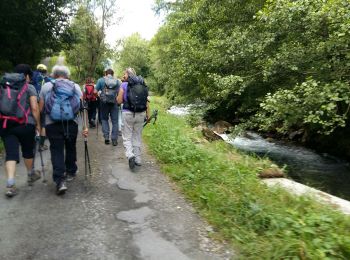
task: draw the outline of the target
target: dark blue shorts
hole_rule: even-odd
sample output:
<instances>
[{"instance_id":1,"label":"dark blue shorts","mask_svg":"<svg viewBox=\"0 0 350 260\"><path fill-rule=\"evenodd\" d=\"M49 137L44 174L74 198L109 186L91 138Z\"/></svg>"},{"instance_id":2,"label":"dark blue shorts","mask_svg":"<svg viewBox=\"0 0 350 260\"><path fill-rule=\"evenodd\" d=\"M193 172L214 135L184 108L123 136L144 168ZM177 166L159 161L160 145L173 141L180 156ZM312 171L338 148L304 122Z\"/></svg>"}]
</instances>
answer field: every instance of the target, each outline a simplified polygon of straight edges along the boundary
<instances>
[{"instance_id":1,"label":"dark blue shorts","mask_svg":"<svg viewBox=\"0 0 350 260\"><path fill-rule=\"evenodd\" d=\"M15 161L18 163L20 159L19 154L19 146L21 146L22 154L23 158L30 159L34 157L35 132L35 126L31 124L24 125L20 125L16 123L8 122L7 124L7 128L3 129L0 124L0 135L3 141L6 155L5 160L8 161Z\"/></svg>"}]
</instances>

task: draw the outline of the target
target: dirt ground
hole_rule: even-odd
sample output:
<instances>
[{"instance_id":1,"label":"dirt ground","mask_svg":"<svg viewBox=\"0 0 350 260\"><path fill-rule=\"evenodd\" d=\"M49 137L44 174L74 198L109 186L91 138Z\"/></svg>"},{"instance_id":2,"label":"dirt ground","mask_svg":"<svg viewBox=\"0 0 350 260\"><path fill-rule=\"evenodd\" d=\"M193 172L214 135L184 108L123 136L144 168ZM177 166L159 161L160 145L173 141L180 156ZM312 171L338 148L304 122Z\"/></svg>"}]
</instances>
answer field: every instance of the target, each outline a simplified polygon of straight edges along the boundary
<instances>
[{"instance_id":1,"label":"dirt ground","mask_svg":"<svg viewBox=\"0 0 350 260\"><path fill-rule=\"evenodd\" d=\"M68 183L68 192L63 196L56 196L53 182L49 150L43 153L48 184L43 184L40 179L33 187L27 187L25 171L22 162L18 166L16 179L20 194L9 200L4 196L6 183L3 165L0 166L0 259L102 259L205 259L232 259L234 255L226 246L208 238L212 228L201 219L192 207L177 190L175 186L160 171L154 159L149 155L144 153L143 166L138 168L136 172L130 172L120 137L118 146L105 145L100 131L98 139L95 128L90 133L88 144L93 174L86 181L84 170L84 144L82 138L78 138L78 162L79 170L78 177L73 181ZM36 168L41 170L39 157L37 153Z\"/></svg>"}]
</instances>

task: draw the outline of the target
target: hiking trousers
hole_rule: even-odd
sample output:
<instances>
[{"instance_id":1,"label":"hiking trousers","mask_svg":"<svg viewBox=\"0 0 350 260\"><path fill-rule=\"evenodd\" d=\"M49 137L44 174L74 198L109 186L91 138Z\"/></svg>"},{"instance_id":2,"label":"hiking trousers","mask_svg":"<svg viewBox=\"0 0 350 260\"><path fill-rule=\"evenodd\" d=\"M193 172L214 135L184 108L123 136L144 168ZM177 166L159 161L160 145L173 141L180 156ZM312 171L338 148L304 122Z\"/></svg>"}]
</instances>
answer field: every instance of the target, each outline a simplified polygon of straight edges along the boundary
<instances>
[{"instance_id":1,"label":"hiking trousers","mask_svg":"<svg viewBox=\"0 0 350 260\"><path fill-rule=\"evenodd\" d=\"M94 123L96 119L96 113L98 105L98 101L89 101L87 102L88 110L88 119L90 124L93 120Z\"/></svg>"},{"instance_id":2,"label":"hiking trousers","mask_svg":"<svg viewBox=\"0 0 350 260\"><path fill-rule=\"evenodd\" d=\"M127 158L129 159L134 156L136 163L141 164L141 152L142 138L142 134L144 119L146 115L146 112L142 112L136 113L128 111L123 111L123 115L122 120L123 118L122 132L123 144L125 148L125 153Z\"/></svg>"},{"instance_id":3,"label":"hiking trousers","mask_svg":"<svg viewBox=\"0 0 350 260\"><path fill-rule=\"evenodd\" d=\"M53 181L58 185L61 181L65 180L65 172L68 175L75 176L77 171L77 166L76 162L77 160L76 143L78 131L78 127L77 123L73 121L67 122L57 122L46 126L46 133L50 143L51 160L53 169Z\"/></svg>"},{"instance_id":4,"label":"hiking trousers","mask_svg":"<svg viewBox=\"0 0 350 260\"><path fill-rule=\"evenodd\" d=\"M102 130L105 140L109 140L110 135L112 140L117 140L118 136L118 112L119 108L117 104L101 103L101 112ZM110 132L109 117L111 118L112 124L112 128L111 135Z\"/></svg>"}]
</instances>

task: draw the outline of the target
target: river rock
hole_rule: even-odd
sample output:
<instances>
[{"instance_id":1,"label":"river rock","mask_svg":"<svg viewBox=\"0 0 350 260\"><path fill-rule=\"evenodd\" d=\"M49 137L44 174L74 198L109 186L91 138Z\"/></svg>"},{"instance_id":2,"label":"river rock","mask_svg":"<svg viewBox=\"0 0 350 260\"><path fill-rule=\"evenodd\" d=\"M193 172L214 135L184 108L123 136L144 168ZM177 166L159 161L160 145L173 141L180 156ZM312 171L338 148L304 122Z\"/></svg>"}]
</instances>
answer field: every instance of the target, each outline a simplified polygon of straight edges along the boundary
<instances>
[{"instance_id":1,"label":"river rock","mask_svg":"<svg viewBox=\"0 0 350 260\"><path fill-rule=\"evenodd\" d=\"M230 129L232 126L233 125L228 122L221 120L219 121L217 121L214 125L213 131L214 131L219 134L222 134L230 132Z\"/></svg>"},{"instance_id":2,"label":"river rock","mask_svg":"<svg viewBox=\"0 0 350 260\"><path fill-rule=\"evenodd\" d=\"M304 129L300 129L300 130L292 132L289 134L289 139L292 140L296 138L297 137L301 137L304 133Z\"/></svg>"},{"instance_id":3,"label":"river rock","mask_svg":"<svg viewBox=\"0 0 350 260\"><path fill-rule=\"evenodd\" d=\"M202 133L205 138L209 141L222 140L222 138L216 133L212 130L206 127L203 127L202 129Z\"/></svg>"},{"instance_id":4,"label":"river rock","mask_svg":"<svg viewBox=\"0 0 350 260\"><path fill-rule=\"evenodd\" d=\"M258 174L258 177L261 178L284 178L285 176L283 172L283 171L278 168L267 168L269 169L265 169Z\"/></svg>"}]
</instances>

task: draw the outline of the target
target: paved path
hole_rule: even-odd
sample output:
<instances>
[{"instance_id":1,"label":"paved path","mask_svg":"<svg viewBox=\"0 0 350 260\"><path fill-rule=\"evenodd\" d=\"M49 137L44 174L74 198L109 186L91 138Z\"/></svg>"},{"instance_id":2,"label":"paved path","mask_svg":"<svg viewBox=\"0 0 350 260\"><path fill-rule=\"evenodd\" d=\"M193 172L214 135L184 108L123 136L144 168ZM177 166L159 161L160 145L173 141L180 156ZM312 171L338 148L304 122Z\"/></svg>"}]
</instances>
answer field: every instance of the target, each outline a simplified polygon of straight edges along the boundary
<instances>
[{"instance_id":1,"label":"paved path","mask_svg":"<svg viewBox=\"0 0 350 260\"><path fill-rule=\"evenodd\" d=\"M144 159L144 164L135 174L129 171L120 139L117 147L104 145L101 133L98 141L95 129L90 131L89 144L93 175L88 183L84 178L84 158L83 141L78 139L79 173L78 178L69 184L66 195L59 197L55 195L55 188L51 179L51 166L49 162L49 152L44 152L49 178L48 185L38 182L31 188L27 186L22 163L18 168L17 186L21 189L19 195L11 199L5 198L3 189L5 182L3 166L1 166L0 189L0 259L75 259L177 259L229 259L233 255L222 246L212 241L207 237L212 228L201 221L190 204L185 201L176 188L160 171L154 160L147 154Z\"/></svg>"}]
</instances>

